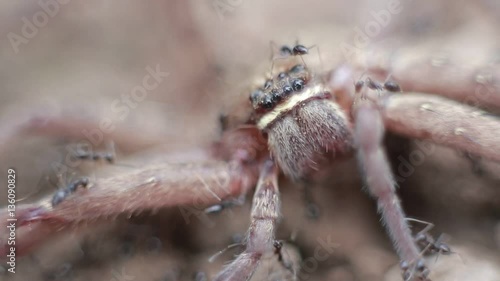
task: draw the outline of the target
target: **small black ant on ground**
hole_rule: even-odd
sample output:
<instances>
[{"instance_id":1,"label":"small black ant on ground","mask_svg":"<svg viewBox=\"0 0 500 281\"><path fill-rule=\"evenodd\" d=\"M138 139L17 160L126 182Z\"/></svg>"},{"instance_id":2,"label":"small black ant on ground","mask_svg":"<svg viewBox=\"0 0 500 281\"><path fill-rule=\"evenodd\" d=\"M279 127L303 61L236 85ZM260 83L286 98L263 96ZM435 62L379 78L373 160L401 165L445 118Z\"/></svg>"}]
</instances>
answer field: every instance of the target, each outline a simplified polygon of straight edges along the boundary
<instances>
[{"instance_id":1,"label":"small black ant on ground","mask_svg":"<svg viewBox=\"0 0 500 281\"><path fill-rule=\"evenodd\" d=\"M423 254L435 254L435 253L447 255L452 254L451 249L446 243L442 242L442 234L436 241L430 234L426 233L420 232L415 236L415 240L419 246L423 249Z\"/></svg>"},{"instance_id":2,"label":"small black ant on ground","mask_svg":"<svg viewBox=\"0 0 500 281\"><path fill-rule=\"evenodd\" d=\"M434 224L416 219L410 218L406 220L420 223L427 226L416 234L414 238L415 240L422 250L422 254L441 254L448 255L452 253L451 248L445 243L442 240L443 235L440 235L438 239L434 239L428 232L434 227Z\"/></svg>"},{"instance_id":3,"label":"small black ant on ground","mask_svg":"<svg viewBox=\"0 0 500 281\"><path fill-rule=\"evenodd\" d=\"M72 156L80 160L85 160L98 161L103 160L110 164L114 164L115 160L115 154L114 143L111 143L111 152L94 152L90 149L86 149L79 145L74 152ZM56 206L65 200L68 196L72 194L80 187L87 187L89 183L89 179L86 177L84 177L73 181L65 187L58 190L53 196L51 201L52 207ZM59 177L60 186L64 185L62 180L60 176Z\"/></svg>"},{"instance_id":4,"label":"small black ant on ground","mask_svg":"<svg viewBox=\"0 0 500 281\"><path fill-rule=\"evenodd\" d=\"M299 262L293 258L287 250L287 246L289 247L289 246L293 245L293 242L289 241L289 242L285 242L282 240L276 240L273 242L274 252L274 253L277 257L278 261L284 269L291 273L295 278L297 277L297 273L298 269L297 266L299 266ZM292 238L291 240L296 240L293 236L296 234L292 234ZM291 249L289 248L288 248L289 251ZM287 244L286 246L285 243Z\"/></svg>"},{"instance_id":5,"label":"small black ant on ground","mask_svg":"<svg viewBox=\"0 0 500 281\"><path fill-rule=\"evenodd\" d=\"M434 224L416 219L408 218L405 220L420 223L426 226L413 237L418 246L420 247L422 256L428 254L430 255L435 254L440 254L449 255L454 253L449 245L442 241L443 235L440 235L438 239L434 239L428 232L434 227ZM419 259L417 263L416 269L419 274L418 277L423 280L428 280L427 277L431 271L425 267L425 263L423 259ZM403 276L404 280L411 280L412 276L415 273L410 270L408 261L402 261L400 265L403 272ZM436 259L439 257L438 255Z\"/></svg>"},{"instance_id":6,"label":"small black ant on ground","mask_svg":"<svg viewBox=\"0 0 500 281\"><path fill-rule=\"evenodd\" d=\"M427 278L430 273L429 269L425 266L425 263L423 259L418 259L417 263L415 268L418 273L417 277L421 280L428 280ZM403 274L403 280L408 281L412 279L414 272L410 269L410 265L407 261L403 261L400 263L400 267L402 270Z\"/></svg>"}]
</instances>

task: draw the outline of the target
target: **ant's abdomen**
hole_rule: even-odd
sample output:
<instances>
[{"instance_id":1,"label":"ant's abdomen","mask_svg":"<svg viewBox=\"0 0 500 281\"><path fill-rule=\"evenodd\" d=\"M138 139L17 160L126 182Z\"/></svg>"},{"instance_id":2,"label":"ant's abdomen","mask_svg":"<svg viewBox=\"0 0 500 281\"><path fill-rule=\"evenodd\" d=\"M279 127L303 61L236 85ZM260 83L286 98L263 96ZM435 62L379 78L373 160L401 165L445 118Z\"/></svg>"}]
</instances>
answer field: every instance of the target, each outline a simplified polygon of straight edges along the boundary
<instances>
[{"instance_id":1,"label":"ant's abdomen","mask_svg":"<svg viewBox=\"0 0 500 281\"><path fill-rule=\"evenodd\" d=\"M273 156L285 174L297 180L310 177L316 171L327 161L334 159L337 156L344 155L352 151L353 144L351 128L348 119L343 111L337 104L330 100L326 99L312 99L296 106L286 114L281 116L265 129L268 135L269 148Z\"/></svg>"}]
</instances>

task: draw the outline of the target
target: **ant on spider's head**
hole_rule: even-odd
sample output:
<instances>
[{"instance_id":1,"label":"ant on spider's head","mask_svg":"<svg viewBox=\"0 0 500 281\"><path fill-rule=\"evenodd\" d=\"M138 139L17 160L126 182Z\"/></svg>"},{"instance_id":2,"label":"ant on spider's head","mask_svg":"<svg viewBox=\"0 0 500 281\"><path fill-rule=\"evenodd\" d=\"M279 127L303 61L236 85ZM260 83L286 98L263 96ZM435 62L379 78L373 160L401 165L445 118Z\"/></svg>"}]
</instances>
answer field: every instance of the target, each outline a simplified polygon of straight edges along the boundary
<instances>
[{"instance_id":1,"label":"ant on spider's head","mask_svg":"<svg viewBox=\"0 0 500 281\"><path fill-rule=\"evenodd\" d=\"M280 49L280 54L283 56L296 56L308 54L310 48L315 47L313 46L308 48L303 45L298 44L291 48L289 46L283 45Z\"/></svg>"},{"instance_id":2,"label":"ant on spider's head","mask_svg":"<svg viewBox=\"0 0 500 281\"><path fill-rule=\"evenodd\" d=\"M306 66L306 64L302 56L308 54L310 49L311 49L318 46L314 45L309 47L296 43L293 47L290 47L286 45L281 46L279 49L279 57L275 57L274 54L276 49L277 50L278 49L275 43L271 41L271 58L272 62L271 71L271 76L272 76L274 65L275 60L287 59L291 56L300 56L301 59L304 66Z\"/></svg>"},{"instance_id":3,"label":"ant on spider's head","mask_svg":"<svg viewBox=\"0 0 500 281\"><path fill-rule=\"evenodd\" d=\"M54 207L64 201L67 197L73 193L80 187L87 187L89 183L89 179L85 177L84 177L70 183L65 187L57 191L53 196L51 202L52 207Z\"/></svg>"}]
</instances>

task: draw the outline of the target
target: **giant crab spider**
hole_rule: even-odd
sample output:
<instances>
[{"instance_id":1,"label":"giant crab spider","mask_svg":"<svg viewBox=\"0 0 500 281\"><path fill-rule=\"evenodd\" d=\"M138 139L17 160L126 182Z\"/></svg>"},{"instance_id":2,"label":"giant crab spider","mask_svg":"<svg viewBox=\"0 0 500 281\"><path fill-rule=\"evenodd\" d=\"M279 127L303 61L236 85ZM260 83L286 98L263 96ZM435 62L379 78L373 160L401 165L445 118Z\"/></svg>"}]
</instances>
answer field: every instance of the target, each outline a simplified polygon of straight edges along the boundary
<instances>
[{"instance_id":1,"label":"giant crab spider","mask_svg":"<svg viewBox=\"0 0 500 281\"><path fill-rule=\"evenodd\" d=\"M354 73L349 66L340 66L332 72L329 85L324 83L322 77L313 73L295 57L280 61L280 70L287 73L286 77L273 77L272 84L287 79L277 87L260 87L250 94L251 114L243 122L234 122L212 149L213 153L191 163L156 164L106 179L99 179L92 183L90 188L70 197L56 206L50 206L50 196L38 202L17 206L18 232L18 255L27 253L55 232L79 222L85 222L169 206L188 205L201 199L207 205L218 203L222 200L246 193L256 185L251 216L252 221L246 239L246 249L216 276L214 280L249 280L264 254L275 251L275 231L280 213L277 175L280 171L296 180L311 177L326 162L342 156L348 156L356 151L369 192L376 199L384 224L405 268L405 279L414 278L427 279L427 269L406 221L405 216L395 191L395 183L382 146L382 138L386 130L414 138L428 140L496 161L500 161L500 147L496 134L500 129L500 120L482 111L436 95L389 91L398 87L370 87L351 83ZM58 132L57 126L68 127L63 119L43 123L46 128L40 128L40 122L29 121L21 126L24 132ZM424 88L430 92L435 89L442 90L439 94L460 100L462 94L475 86L473 81L459 91L452 87L449 91L438 81L429 81ZM419 76L408 82L403 70L391 70L396 81L401 81L401 89L417 90ZM9 249L3 235L0 252L5 253ZM479 75L473 71L462 75L475 76ZM9 213L4 209L0 217L5 218ZM476 79L476 86L488 82ZM8 140L4 136L1 146ZM371 69L379 74L381 69Z\"/></svg>"}]
</instances>

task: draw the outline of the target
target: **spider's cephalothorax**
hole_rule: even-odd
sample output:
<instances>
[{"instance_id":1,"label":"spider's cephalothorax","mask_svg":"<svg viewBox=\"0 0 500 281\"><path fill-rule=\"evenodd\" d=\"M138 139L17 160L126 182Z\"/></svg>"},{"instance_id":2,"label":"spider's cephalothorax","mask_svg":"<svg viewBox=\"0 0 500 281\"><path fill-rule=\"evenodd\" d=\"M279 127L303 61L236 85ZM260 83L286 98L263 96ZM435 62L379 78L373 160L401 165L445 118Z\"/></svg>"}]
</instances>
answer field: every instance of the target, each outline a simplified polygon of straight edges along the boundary
<instances>
[{"instance_id":1,"label":"spider's cephalothorax","mask_svg":"<svg viewBox=\"0 0 500 281\"><path fill-rule=\"evenodd\" d=\"M254 111L254 119L259 129L268 136L269 149L283 171L288 175L296 179L307 177L315 170L319 169L322 163L328 159L333 159L335 155L341 155L351 151L352 145L350 122L344 111L331 99L331 95L324 84L316 77L302 64L297 64L287 68L271 79L266 80L263 86L251 93L250 98Z\"/></svg>"}]
</instances>

